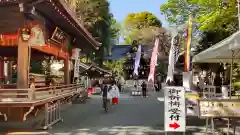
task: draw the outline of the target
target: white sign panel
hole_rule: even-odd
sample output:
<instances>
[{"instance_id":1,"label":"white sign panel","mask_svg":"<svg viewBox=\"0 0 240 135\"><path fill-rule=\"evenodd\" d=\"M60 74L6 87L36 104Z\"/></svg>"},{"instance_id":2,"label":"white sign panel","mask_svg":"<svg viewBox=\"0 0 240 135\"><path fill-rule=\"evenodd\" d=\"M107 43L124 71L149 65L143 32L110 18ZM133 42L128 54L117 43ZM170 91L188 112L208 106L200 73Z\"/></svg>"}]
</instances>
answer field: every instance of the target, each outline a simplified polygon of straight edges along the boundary
<instances>
[{"instance_id":1,"label":"white sign panel","mask_svg":"<svg viewBox=\"0 0 240 135\"><path fill-rule=\"evenodd\" d=\"M33 27L31 29L31 37L29 41L29 46L44 46L45 44L45 40L43 32L41 28L37 26Z\"/></svg>"},{"instance_id":2,"label":"white sign panel","mask_svg":"<svg viewBox=\"0 0 240 135\"><path fill-rule=\"evenodd\" d=\"M186 89L190 91L192 82L192 73L190 72L184 72L182 73L183 81L183 87Z\"/></svg>"},{"instance_id":3,"label":"white sign panel","mask_svg":"<svg viewBox=\"0 0 240 135\"><path fill-rule=\"evenodd\" d=\"M80 56L80 49L79 48L75 48L73 49L72 50L72 59L78 59Z\"/></svg>"},{"instance_id":4,"label":"white sign panel","mask_svg":"<svg viewBox=\"0 0 240 135\"><path fill-rule=\"evenodd\" d=\"M164 94L165 108L164 106L165 112L165 132L185 132L186 130L186 117L185 98L185 94L184 87L165 87L164 90Z\"/></svg>"},{"instance_id":5,"label":"white sign panel","mask_svg":"<svg viewBox=\"0 0 240 135\"><path fill-rule=\"evenodd\" d=\"M79 69L80 71L79 66L80 60L78 59L75 60L74 71L74 77L79 77Z\"/></svg>"},{"instance_id":6,"label":"white sign panel","mask_svg":"<svg viewBox=\"0 0 240 135\"><path fill-rule=\"evenodd\" d=\"M80 57L79 59L80 53L80 49L76 48L72 50L73 52L72 51L73 55L72 58L75 59L74 72L74 77L79 77L79 67L81 62L80 61Z\"/></svg>"}]
</instances>

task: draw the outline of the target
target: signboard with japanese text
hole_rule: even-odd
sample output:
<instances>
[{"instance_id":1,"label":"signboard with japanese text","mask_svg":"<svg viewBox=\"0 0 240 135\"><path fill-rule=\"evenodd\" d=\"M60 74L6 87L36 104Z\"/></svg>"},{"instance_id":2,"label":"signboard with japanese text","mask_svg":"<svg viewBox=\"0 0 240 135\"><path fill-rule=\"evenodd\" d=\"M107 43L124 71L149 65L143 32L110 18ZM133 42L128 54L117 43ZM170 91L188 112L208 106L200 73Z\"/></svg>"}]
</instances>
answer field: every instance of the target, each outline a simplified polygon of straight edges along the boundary
<instances>
[{"instance_id":1,"label":"signboard with japanese text","mask_svg":"<svg viewBox=\"0 0 240 135\"><path fill-rule=\"evenodd\" d=\"M59 28L57 27L56 26L55 30L52 35L51 40L52 40L60 44L64 43L65 39L66 41L67 35L67 34Z\"/></svg>"},{"instance_id":2,"label":"signboard with japanese text","mask_svg":"<svg viewBox=\"0 0 240 135\"><path fill-rule=\"evenodd\" d=\"M186 109L187 107L186 114L188 116L199 116L199 108L198 104L199 94L194 90L190 90L192 91L185 91L185 95Z\"/></svg>"},{"instance_id":3,"label":"signboard with japanese text","mask_svg":"<svg viewBox=\"0 0 240 135\"><path fill-rule=\"evenodd\" d=\"M44 36L43 31L39 26L35 26L31 28L31 37L29 41L29 46L45 46L45 40Z\"/></svg>"},{"instance_id":4,"label":"signboard with japanese text","mask_svg":"<svg viewBox=\"0 0 240 135\"><path fill-rule=\"evenodd\" d=\"M215 98L216 98L216 86L207 85L203 87L203 97L206 98L212 98L210 99Z\"/></svg>"},{"instance_id":5,"label":"signboard with japanese text","mask_svg":"<svg viewBox=\"0 0 240 135\"><path fill-rule=\"evenodd\" d=\"M200 99L199 102L199 106L200 114L199 112L200 117L206 118L207 117L212 117L210 118L219 117L229 118L234 117L240 117L240 101L236 99Z\"/></svg>"},{"instance_id":6,"label":"signboard with japanese text","mask_svg":"<svg viewBox=\"0 0 240 135\"><path fill-rule=\"evenodd\" d=\"M186 130L186 117L185 98L185 92L184 87L177 87L171 86L173 87L165 87L164 90L164 94L165 108L164 106L165 112L165 132L185 132Z\"/></svg>"},{"instance_id":7,"label":"signboard with japanese text","mask_svg":"<svg viewBox=\"0 0 240 135\"><path fill-rule=\"evenodd\" d=\"M80 63L80 59L76 59L75 61L74 70L74 77L79 77L80 67L79 69Z\"/></svg>"},{"instance_id":8,"label":"signboard with japanese text","mask_svg":"<svg viewBox=\"0 0 240 135\"><path fill-rule=\"evenodd\" d=\"M72 57L75 61L74 68L74 77L79 77L79 72L80 68L79 67L81 62L79 56L80 58L80 49L76 48L73 50L73 54Z\"/></svg>"}]
</instances>

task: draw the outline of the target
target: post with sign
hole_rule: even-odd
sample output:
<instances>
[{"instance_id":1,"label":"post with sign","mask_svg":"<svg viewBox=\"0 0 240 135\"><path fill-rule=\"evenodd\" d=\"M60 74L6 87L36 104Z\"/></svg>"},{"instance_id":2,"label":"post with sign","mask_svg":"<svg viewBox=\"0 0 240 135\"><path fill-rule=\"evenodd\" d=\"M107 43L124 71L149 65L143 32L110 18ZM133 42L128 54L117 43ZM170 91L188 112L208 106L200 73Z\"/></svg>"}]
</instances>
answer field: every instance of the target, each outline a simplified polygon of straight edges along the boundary
<instances>
[{"instance_id":1,"label":"post with sign","mask_svg":"<svg viewBox=\"0 0 240 135\"><path fill-rule=\"evenodd\" d=\"M80 63L80 49L76 48L75 48L73 52L74 52L74 56L73 54L72 59L76 60L75 61L74 66L74 78L77 78L77 81L79 81L79 76L80 78L79 73L80 67L79 69Z\"/></svg>"},{"instance_id":2,"label":"post with sign","mask_svg":"<svg viewBox=\"0 0 240 135\"><path fill-rule=\"evenodd\" d=\"M186 128L186 117L185 98L185 91L183 87L165 87L164 92L165 106L164 104L165 114L165 132L183 132L183 134L185 134Z\"/></svg>"},{"instance_id":3,"label":"post with sign","mask_svg":"<svg viewBox=\"0 0 240 135\"><path fill-rule=\"evenodd\" d=\"M43 30L37 25L35 27L34 25L31 29L31 36L28 42L28 73L27 71L28 75L28 79L27 79L29 83L30 66L31 64L30 65L31 61L31 47L36 46L45 46L45 39Z\"/></svg>"}]
</instances>

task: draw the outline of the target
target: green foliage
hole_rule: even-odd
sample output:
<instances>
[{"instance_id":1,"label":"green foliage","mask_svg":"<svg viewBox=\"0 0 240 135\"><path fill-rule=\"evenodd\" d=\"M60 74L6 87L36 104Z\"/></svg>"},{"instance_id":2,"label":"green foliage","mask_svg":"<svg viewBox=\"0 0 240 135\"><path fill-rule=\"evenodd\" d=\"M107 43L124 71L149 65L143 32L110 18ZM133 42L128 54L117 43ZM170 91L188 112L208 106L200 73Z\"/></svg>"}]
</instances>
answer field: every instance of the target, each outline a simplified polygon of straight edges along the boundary
<instances>
[{"instance_id":1,"label":"green foliage","mask_svg":"<svg viewBox=\"0 0 240 135\"><path fill-rule=\"evenodd\" d=\"M109 61L104 61L103 65L108 68L112 70L113 72L118 74L119 75L124 75L124 64L126 60L125 57L124 59Z\"/></svg>"},{"instance_id":2,"label":"green foliage","mask_svg":"<svg viewBox=\"0 0 240 135\"><path fill-rule=\"evenodd\" d=\"M102 45L100 49L96 54L96 60L98 60L98 62L102 63L102 60L106 52L105 51L106 49L107 51L110 46L110 42L111 38L117 38L119 35L119 28L117 28L116 21L113 17L113 16L110 12L109 8L109 4L107 0L77 0L76 9L76 13L77 11L78 18L84 25L87 29L93 36L98 41L103 44ZM91 53L93 52L88 52Z\"/></svg>"},{"instance_id":3,"label":"green foliage","mask_svg":"<svg viewBox=\"0 0 240 135\"><path fill-rule=\"evenodd\" d=\"M141 44L145 45L152 44L152 42L156 34L164 30L161 28L162 24L161 22L156 16L149 12L141 12L139 13L131 13L125 18L124 25L124 32L123 32L125 36L124 35L125 44L130 44L135 40L136 40Z\"/></svg>"},{"instance_id":4,"label":"green foliage","mask_svg":"<svg viewBox=\"0 0 240 135\"><path fill-rule=\"evenodd\" d=\"M80 59L81 62L86 63L87 63L87 59L88 58L84 57Z\"/></svg>"},{"instance_id":5,"label":"green foliage","mask_svg":"<svg viewBox=\"0 0 240 135\"><path fill-rule=\"evenodd\" d=\"M160 10L166 17L169 23L172 24L180 24L184 23L187 19L188 15L188 10L186 5L184 1L185 0L168 0L168 2L162 5L161 4Z\"/></svg>"},{"instance_id":6,"label":"green foliage","mask_svg":"<svg viewBox=\"0 0 240 135\"><path fill-rule=\"evenodd\" d=\"M108 25L110 17L109 16L109 5L107 1L105 0L77 0L76 9L77 14L79 19L90 32L94 32L93 31L96 25L103 25L103 23L106 23ZM96 31L95 32L97 33L91 33L94 34L101 34Z\"/></svg>"},{"instance_id":7,"label":"green foliage","mask_svg":"<svg viewBox=\"0 0 240 135\"><path fill-rule=\"evenodd\" d=\"M178 25L187 24L188 16L190 12L193 17L193 35L196 34L200 35L200 41L198 38L198 42L193 42L196 36L193 36L192 47L196 48L198 52L204 50L229 36L233 33L237 31L238 26L237 25L237 15L236 0L181 0L168 0L168 2L160 6L160 10L166 17L166 18L170 24L180 26Z\"/></svg>"},{"instance_id":8,"label":"green foliage","mask_svg":"<svg viewBox=\"0 0 240 135\"><path fill-rule=\"evenodd\" d=\"M237 16L236 0L229 0L225 2L223 1L225 0L168 0L168 2L162 5L161 4L160 10L166 17L169 23L172 24L181 24L187 21L188 15L190 12L194 17L194 22L198 24L201 31L236 31L236 22Z\"/></svg>"},{"instance_id":9,"label":"green foliage","mask_svg":"<svg viewBox=\"0 0 240 135\"><path fill-rule=\"evenodd\" d=\"M126 17L124 22L125 26L128 30L134 29L138 29L147 28L150 26L162 27L162 23L158 19L156 16L149 12L141 12L139 13L135 13L137 14L131 13Z\"/></svg>"},{"instance_id":10,"label":"green foliage","mask_svg":"<svg viewBox=\"0 0 240 135\"><path fill-rule=\"evenodd\" d=\"M111 39L119 39L120 38L121 30L121 24L117 22L115 18L112 16L111 15L110 26L110 35Z\"/></svg>"},{"instance_id":11,"label":"green foliage","mask_svg":"<svg viewBox=\"0 0 240 135\"><path fill-rule=\"evenodd\" d=\"M235 82L234 84L233 82L233 87L240 87L240 82Z\"/></svg>"},{"instance_id":12,"label":"green foliage","mask_svg":"<svg viewBox=\"0 0 240 135\"><path fill-rule=\"evenodd\" d=\"M201 39L197 47L198 52L204 50L229 36L238 30L237 11L237 0L168 0L168 2L160 6L160 10L166 17L169 23L172 24L178 25L186 23L190 12L193 16L193 22L197 27L198 35L200 30ZM240 78L240 72L239 67L235 67L233 71L233 79L238 82ZM205 65L204 67L209 67L214 68L208 64L208 66ZM229 82L229 77L225 79ZM202 63L198 65L203 65ZM217 65L213 67L218 67ZM226 74L229 76L229 73ZM236 85L238 84L233 84Z\"/></svg>"}]
</instances>

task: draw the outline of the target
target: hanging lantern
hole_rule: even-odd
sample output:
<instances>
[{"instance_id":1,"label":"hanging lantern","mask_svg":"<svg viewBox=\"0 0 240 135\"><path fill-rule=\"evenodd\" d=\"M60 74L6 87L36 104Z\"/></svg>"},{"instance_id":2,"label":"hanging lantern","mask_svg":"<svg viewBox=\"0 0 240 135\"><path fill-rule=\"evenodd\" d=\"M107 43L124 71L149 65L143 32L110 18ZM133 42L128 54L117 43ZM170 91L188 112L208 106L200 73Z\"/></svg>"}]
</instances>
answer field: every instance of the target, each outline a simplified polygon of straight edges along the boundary
<instances>
[{"instance_id":1,"label":"hanging lantern","mask_svg":"<svg viewBox=\"0 0 240 135\"><path fill-rule=\"evenodd\" d=\"M21 39L26 42L27 41L29 40L31 35L31 31L30 28L26 27L25 27L21 29L20 32Z\"/></svg>"}]
</instances>

